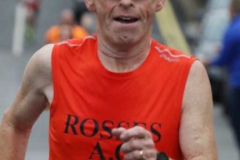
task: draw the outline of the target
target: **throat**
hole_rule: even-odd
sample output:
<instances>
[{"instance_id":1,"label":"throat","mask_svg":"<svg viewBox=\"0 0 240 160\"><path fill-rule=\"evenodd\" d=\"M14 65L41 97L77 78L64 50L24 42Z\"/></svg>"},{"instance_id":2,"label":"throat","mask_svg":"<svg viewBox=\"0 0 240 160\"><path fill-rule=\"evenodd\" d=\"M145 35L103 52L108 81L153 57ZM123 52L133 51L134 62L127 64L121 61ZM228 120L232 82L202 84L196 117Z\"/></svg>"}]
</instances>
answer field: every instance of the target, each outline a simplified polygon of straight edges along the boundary
<instances>
[{"instance_id":1,"label":"throat","mask_svg":"<svg viewBox=\"0 0 240 160\"><path fill-rule=\"evenodd\" d=\"M109 71L117 73L124 73L133 71L140 67L144 62L147 58L150 52L151 45L152 41L150 37L149 37L142 41L140 42L142 43L137 43L133 45L128 45L128 47L127 48L120 45L112 44L107 41L105 41L102 39L98 41L98 56L101 63L104 68Z\"/></svg>"},{"instance_id":2,"label":"throat","mask_svg":"<svg viewBox=\"0 0 240 160\"><path fill-rule=\"evenodd\" d=\"M149 54L149 52L138 53L138 54L131 56L127 56L111 55L105 53L99 52L98 55L99 58L102 65L103 65L106 70L117 73L124 73L133 71L140 67L144 62L147 58Z\"/></svg>"}]
</instances>

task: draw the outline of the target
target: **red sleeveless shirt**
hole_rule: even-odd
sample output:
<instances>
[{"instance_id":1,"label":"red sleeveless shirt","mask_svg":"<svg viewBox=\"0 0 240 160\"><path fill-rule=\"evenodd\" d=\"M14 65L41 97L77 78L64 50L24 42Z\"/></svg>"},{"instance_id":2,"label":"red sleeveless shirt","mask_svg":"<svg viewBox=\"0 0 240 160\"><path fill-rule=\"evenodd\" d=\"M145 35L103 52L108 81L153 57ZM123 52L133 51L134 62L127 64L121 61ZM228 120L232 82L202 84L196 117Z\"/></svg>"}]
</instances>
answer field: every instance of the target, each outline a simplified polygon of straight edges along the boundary
<instances>
[{"instance_id":1,"label":"red sleeveless shirt","mask_svg":"<svg viewBox=\"0 0 240 160\"><path fill-rule=\"evenodd\" d=\"M152 40L150 52L146 60L140 67L133 71L125 73L114 73L107 70L101 64L97 54L97 36L93 37L91 36L81 40L73 40L65 41L55 45L52 54L52 68L54 95L52 105L51 103L49 136L50 140L50 160L114 160L123 159L123 154L119 152L122 141L111 135L111 128L121 127L130 128L138 125L143 127L151 132L157 149L165 152L171 157L177 160L181 160L183 158L179 142L179 133L183 95L186 82L190 68L195 59L188 55L167 47Z\"/></svg>"}]
</instances>

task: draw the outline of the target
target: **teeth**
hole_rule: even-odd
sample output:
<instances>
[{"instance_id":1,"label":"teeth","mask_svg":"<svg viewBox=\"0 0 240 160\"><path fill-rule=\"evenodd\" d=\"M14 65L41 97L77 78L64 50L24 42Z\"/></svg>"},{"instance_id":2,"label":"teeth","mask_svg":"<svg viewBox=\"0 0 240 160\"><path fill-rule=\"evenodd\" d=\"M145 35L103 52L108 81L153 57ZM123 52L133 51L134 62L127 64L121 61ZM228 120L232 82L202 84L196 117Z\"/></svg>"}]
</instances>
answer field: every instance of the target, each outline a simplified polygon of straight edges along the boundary
<instances>
[{"instance_id":1,"label":"teeth","mask_svg":"<svg viewBox=\"0 0 240 160\"><path fill-rule=\"evenodd\" d=\"M131 18L127 18L124 17L120 19L127 20L131 20Z\"/></svg>"},{"instance_id":2,"label":"teeth","mask_svg":"<svg viewBox=\"0 0 240 160\"><path fill-rule=\"evenodd\" d=\"M113 19L115 20L122 23L132 23L137 21L138 19L137 18L127 17L118 17Z\"/></svg>"}]
</instances>

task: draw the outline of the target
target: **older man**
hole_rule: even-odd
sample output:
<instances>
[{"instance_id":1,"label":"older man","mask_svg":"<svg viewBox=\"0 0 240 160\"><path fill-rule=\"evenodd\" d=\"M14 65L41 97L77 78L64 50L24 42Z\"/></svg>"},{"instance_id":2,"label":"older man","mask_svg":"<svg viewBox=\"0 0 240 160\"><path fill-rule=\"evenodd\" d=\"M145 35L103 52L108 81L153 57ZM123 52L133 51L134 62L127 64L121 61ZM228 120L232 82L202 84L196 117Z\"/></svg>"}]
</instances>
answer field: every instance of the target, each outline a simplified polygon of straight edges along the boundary
<instances>
[{"instance_id":1,"label":"older man","mask_svg":"<svg viewBox=\"0 0 240 160\"><path fill-rule=\"evenodd\" d=\"M95 12L97 17L97 34L84 39L64 41L55 45L47 45L35 53L27 65L22 84L16 98L4 115L0 130L0 157L4 160L23 160L32 126L47 104L51 104L50 129L49 133L50 147L49 159L53 160L104 159L112 160L117 159L133 160L137 159L158 160L174 159L179 160L217 160L214 132L212 118L212 100L209 82L204 66L193 57L158 43L151 38L151 28L155 12L160 11L165 4L165 0L85 0L86 5L90 11Z\"/></svg>"}]
</instances>

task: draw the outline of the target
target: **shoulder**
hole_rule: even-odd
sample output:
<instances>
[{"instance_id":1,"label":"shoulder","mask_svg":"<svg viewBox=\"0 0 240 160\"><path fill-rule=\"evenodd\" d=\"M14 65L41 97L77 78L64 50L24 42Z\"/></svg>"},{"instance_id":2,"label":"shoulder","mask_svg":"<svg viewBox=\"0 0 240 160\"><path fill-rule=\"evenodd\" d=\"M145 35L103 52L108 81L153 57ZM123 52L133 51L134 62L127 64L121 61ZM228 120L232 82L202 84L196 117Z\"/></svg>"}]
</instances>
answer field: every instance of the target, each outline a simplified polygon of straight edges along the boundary
<instances>
[{"instance_id":1,"label":"shoulder","mask_svg":"<svg viewBox=\"0 0 240 160\"><path fill-rule=\"evenodd\" d=\"M200 101L204 101L202 98L204 97L208 99L211 99L211 89L208 75L206 69L203 64L199 61L197 59L192 65L189 72L185 88L183 104L183 107L189 106L190 107L194 107L188 104L192 100L201 103Z\"/></svg>"},{"instance_id":2,"label":"shoulder","mask_svg":"<svg viewBox=\"0 0 240 160\"><path fill-rule=\"evenodd\" d=\"M190 68L191 64L197 59L195 57L186 53L182 52L181 51L167 46L162 44L155 41L154 40L152 47L153 45L153 48L159 55L161 59L165 60L165 62L167 62L172 66L178 65L176 66L183 65L189 65Z\"/></svg>"},{"instance_id":3,"label":"shoulder","mask_svg":"<svg viewBox=\"0 0 240 160\"><path fill-rule=\"evenodd\" d=\"M65 48L63 47L67 48L82 47L87 44L92 44L96 42L96 37L94 36L86 36L83 38L76 38L68 40L63 41L58 43L56 43L56 48L63 48L61 47Z\"/></svg>"},{"instance_id":4,"label":"shoulder","mask_svg":"<svg viewBox=\"0 0 240 160\"><path fill-rule=\"evenodd\" d=\"M187 53L181 52L181 51L170 47L162 44L158 42L157 43L154 39L153 43L155 44L153 46L155 50L156 50L161 54L166 54L170 56L171 57L178 58L189 59L194 56L192 56Z\"/></svg>"},{"instance_id":5,"label":"shoulder","mask_svg":"<svg viewBox=\"0 0 240 160\"><path fill-rule=\"evenodd\" d=\"M195 61L191 67L189 74L189 80L195 79L194 80L194 81L198 80L196 81L206 80L204 79L208 78L205 66L199 61L197 61L199 60ZM203 78L200 78L201 77Z\"/></svg>"},{"instance_id":6,"label":"shoulder","mask_svg":"<svg viewBox=\"0 0 240 160\"><path fill-rule=\"evenodd\" d=\"M48 66L50 61L51 61L51 57L54 46L54 44L48 44L44 46L35 52L33 56L31 57L30 61L34 61L34 64L38 65L47 66Z\"/></svg>"},{"instance_id":7,"label":"shoulder","mask_svg":"<svg viewBox=\"0 0 240 160\"><path fill-rule=\"evenodd\" d=\"M27 77L37 79L35 78L40 78L40 76L41 76L45 78L51 78L51 57L54 46L54 44L49 44L44 46L34 53L32 57L30 59L27 65L26 71Z\"/></svg>"},{"instance_id":8,"label":"shoulder","mask_svg":"<svg viewBox=\"0 0 240 160\"><path fill-rule=\"evenodd\" d=\"M84 38L78 38L66 40L62 41L58 43L55 43L53 48L52 51L52 56L53 60L61 60L65 61L69 58L73 58L73 56L79 56L77 55L87 54L90 50L91 52L96 43L96 38L92 36L87 36Z\"/></svg>"},{"instance_id":9,"label":"shoulder","mask_svg":"<svg viewBox=\"0 0 240 160\"><path fill-rule=\"evenodd\" d=\"M21 88L25 91L35 91L36 94L38 92L43 93L44 91L44 89L52 83L51 58L53 46L53 44L48 44L37 51L35 52L28 62L23 75L22 84L23 84Z\"/></svg>"}]
</instances>

